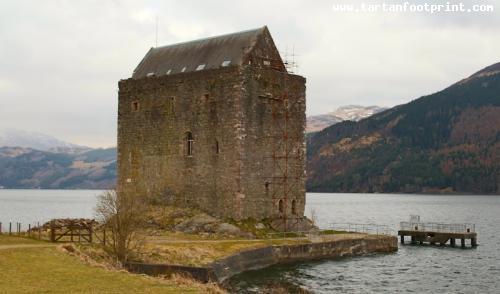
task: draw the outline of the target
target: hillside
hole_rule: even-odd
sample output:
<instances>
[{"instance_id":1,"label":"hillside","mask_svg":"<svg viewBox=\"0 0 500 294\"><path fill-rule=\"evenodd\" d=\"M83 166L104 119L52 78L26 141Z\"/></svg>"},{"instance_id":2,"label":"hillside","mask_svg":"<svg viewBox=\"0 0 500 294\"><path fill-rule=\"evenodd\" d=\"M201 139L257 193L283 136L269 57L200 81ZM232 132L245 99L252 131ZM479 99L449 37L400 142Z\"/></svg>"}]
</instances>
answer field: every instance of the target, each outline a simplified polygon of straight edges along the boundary
<instances>
[{"instance_id":1,"label":"hillside","mask_svg":"<svg viewBox=\"0 0 500 294\"><path fill-rule=\"evenodd\" d=\"M310 133L320 131L330 126L335 124L346 120L357 121L370 116L374 114L378 113L386 109L386 108L375 106L369 106L349 105L340 107L334 111L325 114L310 116L307 117L307 122L306 133Z\"/></svg>"},{"instance_id":2,"label":"hillside","mask_svg":"<svg viewBox=\"0 0 500 294\"><path fill-rule=\"evenodd\" d=\"M42 151L29 148L13 147L0 147L0 187L6 188L24 188L29 189L33 188L50 189L104 189L114 187L116 179L116 148L102 149L94 149L89 151L77 153L71 152L54 152Z\"/></svg>"},{"instance_id":3,"label":"hillside","mask_svg":"<svg viewBox=\"0 0 500 294\"><path fill-rule=\"evenodd\" d=\"M45 151L50 151L72 153L78 153L90 150L92 148L77 145L60 140L50 135L37 132L32 132L16 129L0 129L0 147L15 147L30 148Z\"/></svg>"},{"instance_id":4,"label":"hillside","mask_svg":"<svg viewBox=\"0 0 500 294\"><path fill-rule=\"evenodd\" d=\"M486 68L440 92L417 99L407 104L398 106L357 122L347 121L332 126L308 138L308 183L308 191L335 192L445 192L472 193L500 193L500 63Z\"/></svg>"}]
</instances>

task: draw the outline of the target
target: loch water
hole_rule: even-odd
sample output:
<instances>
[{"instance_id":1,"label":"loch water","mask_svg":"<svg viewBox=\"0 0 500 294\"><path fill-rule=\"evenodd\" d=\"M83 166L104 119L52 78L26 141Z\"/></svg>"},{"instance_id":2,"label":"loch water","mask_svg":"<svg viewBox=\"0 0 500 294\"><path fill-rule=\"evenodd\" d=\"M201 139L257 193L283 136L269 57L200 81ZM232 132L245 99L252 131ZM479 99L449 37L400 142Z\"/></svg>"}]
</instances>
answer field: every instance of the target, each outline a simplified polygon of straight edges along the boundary
<instances>
[{"instance_id":1,"label":"loch water","mask_svg":"<svg viewBox=\"0 0 500 294\"><path fill-rule=\"evenodd\" d=\"M259 293L270 284L279 283L299 285L317 293L500 293L500 196L462 195L417 195L395 194L349 194L307 193L306 215L316 214L319 227L326 229L333 223L368 223L388 225L392 233L396 234L400 222L408 219L412 214L421 216L422 221L456 223L475 223L479 246L474 249L465 249L448 247L400 245L397 253L389 254L376 254L368 256L275 266L257 271L251 271L234 277L230 282L234 290L240 293ZM11 222L33 223L46 221L56 217L92 217L97 195L102 192L97 190L0 190L0 221L4 224Z\"/></svg>"},{"instance_id":2,"label":"loch water","mask_svg":"<svg viewBox=\"0 0 500 294\"><path fill-rule=\"evenodd\" d=\"M320 228L327 228L333 223L368 223L388 225L392 233L396 235L400 222L408 220L410 215L420 215L422 221L453 223L476 223L479 246L474 249L428 246L400 245L397 253L389 254L375 254L368 256L276 266L261 270L244 273L233 278L230 284L240 293L258 293L268 285L278 283L299 285L316 293L500 293L500 196L462 195L418 195L396 194L323 194L307 193L306 215L315 210Z\"/></svg>"},{"instance_id":3,"label":"loch water","mask_svg":"<svg viewBox=\"0 0 500 294\"><path fill-rule=\"evenodd\" d=\"M0 221L3 225L4 232L9 222L15 223L20 222L25 230L28 224L32 224L42 223L54 218L93 218L94 214L94 208L97 200L97 196L103 192L99 190L39 190L35 189L31 190L16 190L0 189Z\"/></svg>"}]
</instances>

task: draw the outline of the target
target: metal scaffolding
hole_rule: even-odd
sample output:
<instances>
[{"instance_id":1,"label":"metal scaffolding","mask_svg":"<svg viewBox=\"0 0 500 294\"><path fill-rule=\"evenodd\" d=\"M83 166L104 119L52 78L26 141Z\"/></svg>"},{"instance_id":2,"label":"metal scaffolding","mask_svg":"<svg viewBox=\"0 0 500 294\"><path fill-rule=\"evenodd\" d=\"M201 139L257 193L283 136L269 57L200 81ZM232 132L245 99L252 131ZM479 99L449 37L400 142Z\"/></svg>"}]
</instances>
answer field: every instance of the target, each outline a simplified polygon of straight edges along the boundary
<instances>
[{"instance_id":1,"label":"metal scaffolding","mask_svg":"<svg viewBox=\"0 0 500 294\"><path fill-rule=\"evenodd\" d=\"M291 226L287 222L294 219L298 223L299 219L297 215L289 215L289 205L295 200L289 198L293 195L292 191L297 191L301 189L300 185L303 175L303 171L297 167L301 166L301 158L299 153L302 146L302 133L298 132L294 133L290 126L290 110L297 105L298 101L290 101L288 85L288 73L282 72L283 88L280 95L276 97L267 97L270 101L272 109L272 134L269 138L271 142L272 156L265 156L264 161L271 161L272 169L271 174L266 176L266 186L270 185L270 192L272 196L273 203L278 206L279 215L283 222L283 227L285 231Z\"/></svg>"}]
</instances>

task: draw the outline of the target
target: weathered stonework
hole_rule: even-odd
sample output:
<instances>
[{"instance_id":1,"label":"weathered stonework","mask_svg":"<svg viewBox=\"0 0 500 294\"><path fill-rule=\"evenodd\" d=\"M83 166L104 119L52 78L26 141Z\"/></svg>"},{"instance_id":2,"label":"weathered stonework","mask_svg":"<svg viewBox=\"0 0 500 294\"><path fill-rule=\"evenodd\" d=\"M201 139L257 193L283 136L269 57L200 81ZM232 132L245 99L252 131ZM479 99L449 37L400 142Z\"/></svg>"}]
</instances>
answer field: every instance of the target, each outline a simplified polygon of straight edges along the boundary
<instances>
[{"instance_id":1,"label":"weathered stonework","mask_svg":"<svg viewBox=\"0 0 500 294\"><path fill-rule=\"evenodd\" d=\"M251 46L239 58L241 62L219 67L200 70L190 69L170 74L152 74L119 81L118 140L118 190L165 203L198 207L216 216L239 219L248 218L279 218L290 220L288 227L303 217L305 202L305 78L287 73L266 27L255 33L249 41ZM148 54L135 72L146 73L145 65L152 66ZM193 42L211 42L219 38L230 40L231 35Z\"/></svg>"}]
</instances>

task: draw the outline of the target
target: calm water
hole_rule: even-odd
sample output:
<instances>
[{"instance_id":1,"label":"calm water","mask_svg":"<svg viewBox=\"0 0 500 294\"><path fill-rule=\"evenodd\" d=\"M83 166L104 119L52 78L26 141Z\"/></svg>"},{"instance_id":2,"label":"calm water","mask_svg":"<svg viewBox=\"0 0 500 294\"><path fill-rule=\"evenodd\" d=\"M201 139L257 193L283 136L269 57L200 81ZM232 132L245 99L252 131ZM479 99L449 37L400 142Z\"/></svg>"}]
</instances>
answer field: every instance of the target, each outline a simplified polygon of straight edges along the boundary
<instances>
[{"instance_id":1,"label":"calm water","mask_svg":"<svg viewBox=\"0 0 500 294\"><path fill-rule=\"evenodd\" d=\"M388 224L395 233L400 221L408 219L410 214L420 215L423 221L460 222L476 223L479 245L476 249L442 248L427 246L401 246L396 254L380 254L367 257L347 258L339 260L280 266L240 275L233 280L233 285L242 292L258 292L259 286L276 281L285 281L301 285L318 293L372 293L376 292L389 293L402 292L425 293L500 293L500 197L496 196L391 195L379 194L318 194L308 193L306 214L315 209L321 227L327 228L330 223L354 222Z\"/></svg>"},{"instance_id":2,"label":"calm water","mask_svg":"<svg viewBox=\"0 0 500 294\"><path fill-rule=\"evenodd\" d=\"M319 225L325 229L333 222L369 223L388 224L395 233L400 221L407 220L410 214L418 214L425 221L460 222L476 223L479 245L476 249L444 248L425 246L401 246L397 253L319 262L272 267L268 269L246 273L234 278L232 284L241 292L259 292L260 287L270 282L285 281L301 285L318 293L344 292L348 293L399 292L428 293L500 293L500 196L387 195L383 194L320 194L308 193L307 198L306 214L316 211ZM19 190L0 190L0 222L42 222L54 217L92 217L96 197L101 191Z\"/></svg>"},{"instance_id":3,"label":"calm water","mask_svg":"<svg viewBox=\"0 0 500 294\"><path fill-rule=\"evenodd\" d=\"M93 218L93 208L96 202L96 196L102 192L98 190L0 190L0 220L4 225L4 231L8 222L21 222L24 230L28 223L34 224L38 222L42 223L53 218Z\"/></svg>"}]
</instances>

